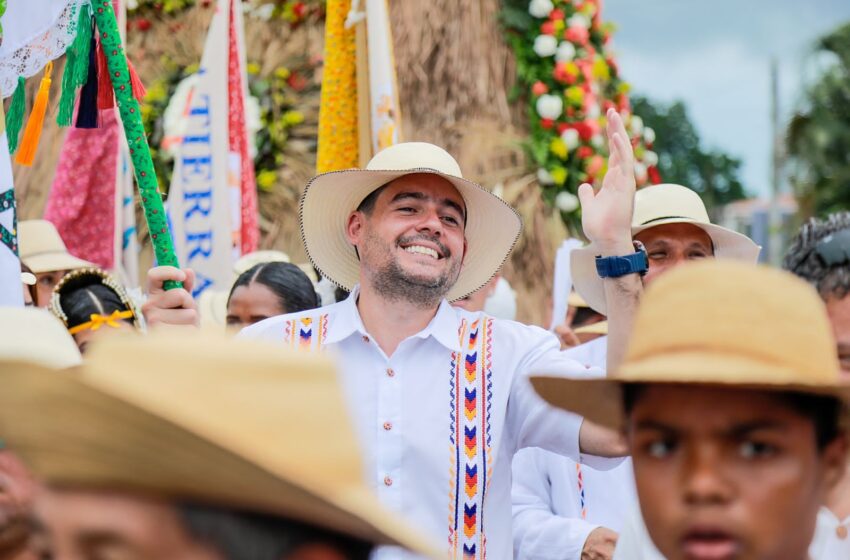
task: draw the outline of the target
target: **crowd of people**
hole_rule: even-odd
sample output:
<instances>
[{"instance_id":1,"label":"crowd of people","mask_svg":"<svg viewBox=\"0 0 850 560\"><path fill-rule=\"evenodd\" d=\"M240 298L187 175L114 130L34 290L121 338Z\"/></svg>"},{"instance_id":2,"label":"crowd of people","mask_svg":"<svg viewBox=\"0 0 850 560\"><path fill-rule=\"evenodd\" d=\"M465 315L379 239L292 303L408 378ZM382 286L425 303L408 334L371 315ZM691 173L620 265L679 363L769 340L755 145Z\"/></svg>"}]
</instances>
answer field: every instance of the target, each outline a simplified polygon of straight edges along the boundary
<instances>
[{"instance_id":1,"label":"crowd of people","mask_svg":"<svg viewBox=\"0 0 850 560\"><path fill-rule=\"evenodd\" d=\"M73 559L309 560L434 558L487 559L845 560L850 557L850 446L850 212L808 221L791 244L781 270L757 265L760 247L740 233L712 224L701 198L687 186L664 184L635 189L632 147L618 112L607 113L610 160L601 188L581 185L582 229L590 244L571 253L572 291L563 323L550 331L489 314L502 280L498 273L520 236L522 220L507 203L464 176L453 156L433 144L409 142L383 149L364 168L318 175L304 189L300 220L309 264L295 265L284 253L265 251L244 256L234 266L231 290L192 298L193 271L162 266L149 270L144 294L125 289L118 277L70 254L49 221L32 220L19 223L22 289L28 309L0 308L0 439L0 560Z\"/></svg>"}]
</instances>

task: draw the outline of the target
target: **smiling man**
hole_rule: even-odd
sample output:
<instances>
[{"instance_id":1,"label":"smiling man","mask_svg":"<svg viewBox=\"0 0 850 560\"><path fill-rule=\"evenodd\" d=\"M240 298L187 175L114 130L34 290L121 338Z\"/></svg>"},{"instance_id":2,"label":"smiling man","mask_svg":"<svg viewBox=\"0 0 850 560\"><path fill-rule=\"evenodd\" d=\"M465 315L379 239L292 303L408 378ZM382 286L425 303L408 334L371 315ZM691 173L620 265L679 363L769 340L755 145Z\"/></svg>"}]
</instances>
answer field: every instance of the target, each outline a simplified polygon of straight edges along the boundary
<instances>
[{"instance_id":1,"label":"smiling man","mask_svg":"<svg viewBox=\"0 0 850 560\"><path fill-rule=\"evenodd\" d=\"M841 420L850 401L850 386L841 383L827 312L814 290L788 273L736 263L708 262L686 265L661 278L648 289L639 310L623 364L606 379L566 380L547 376L533 377L534 386L546 400L607 426L619 426L626 435L634 463L636 487L649 536L666 560L806 560L820 505L844 473L848 447ZM630 559L642 557L642 545L635 549L619 543L615 557Z\"/></svg>"},{"instance_id":2,"label":"smiling man","mask_svg":"<svg viewBox=\"0 0 850 560\"><path fill-rule=\"evenodd\" d=\"M534 394L526 375L534 368L543 368L567 375L584 375L584 366L563 356L557 337L540 329L455 308L450 304L482 287L499 269L519 237L521 223L518 214L498 197L463 176L457 162L443 149L427 143L403 143L380 151L365 168L328 173L316 177L306 186L301 205L302 238L311 261L323 275L352 293L347 300L316 310L269 319L245 330L243 336L269 339L306 350L325 349L341 357L340 377L367 462L367 481L385 505L404 514L442 543L448 558L506 558L511 556L510 463L516 449L533 445L578 459L580 452L599 455L621 455L626 449L619 436L545 404ZM611 156L602 188L596 193L589 184L581 188L584 228L607 258L634 254L629 229L635 186L631 147L620 115L611 110L607 130ZM161 268L148 275L152 296L147 305L162 323L194 323L191 300L185 290L160 291L162 279L192 280L187 272ZM642 288L635 270L602 282L612 307L612 340L623 341ZM384 548L377 553L380 558L402 558L403 550Z\"/></svg>"}]
</instances>

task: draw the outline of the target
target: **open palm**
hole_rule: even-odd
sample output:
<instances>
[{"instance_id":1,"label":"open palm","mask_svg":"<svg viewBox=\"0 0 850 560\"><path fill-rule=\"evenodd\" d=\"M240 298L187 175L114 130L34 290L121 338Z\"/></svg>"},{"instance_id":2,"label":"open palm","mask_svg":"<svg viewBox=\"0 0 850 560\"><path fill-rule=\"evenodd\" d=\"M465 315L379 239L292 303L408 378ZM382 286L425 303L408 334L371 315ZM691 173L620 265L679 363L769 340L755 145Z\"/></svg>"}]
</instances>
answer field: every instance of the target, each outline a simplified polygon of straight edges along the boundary
<instances>
[{"instance_id":1,"label":"open palm","mask_svg":"<svg viewBox=\"0 0 850 560\"><path fill-rule=\"evenodd\" d=\"M597 193L590 184L584 184L579 187L578 193L582 210L582 224L584 232L588 239L601 247L622 247L624 243L631 244L631 225L636 185L633 166L634 162L633 151L622 118L614 109L610 109L607 114L608 123L606 129L610 153L608 167L601 187Z\"/></svg>"}]
</instances>

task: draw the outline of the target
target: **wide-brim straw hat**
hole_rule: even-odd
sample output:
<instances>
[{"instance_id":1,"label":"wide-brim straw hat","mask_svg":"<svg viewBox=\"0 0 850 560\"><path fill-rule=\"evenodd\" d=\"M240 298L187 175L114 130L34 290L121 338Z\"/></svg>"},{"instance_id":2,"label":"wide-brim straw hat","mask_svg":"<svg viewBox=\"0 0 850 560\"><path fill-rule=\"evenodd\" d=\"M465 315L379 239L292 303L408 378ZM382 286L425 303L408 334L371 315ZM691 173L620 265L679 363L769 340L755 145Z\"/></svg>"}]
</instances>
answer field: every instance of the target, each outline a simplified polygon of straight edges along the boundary
<instances>
[{"instance_id":1,"label":"wide-brim straw hat","mask_svg":"<svg viewBox=\"0 0 850 560\"><path fill-rule=\"evenodd\" d=\"M349 292L359 281L359 262L355 249L346 239L345 228L349 216L369 194L378 188L402 176L422 173L435 174L449 181L459 192L465 203L467 216L465 230L467 249L465 259L457 280L445 297L451 301L463 298L483 286L498 270L511 252L521 232L521 220L517 212L501 199L479 185L462 177L460 167L454 158L443 149L428 143L410 142L390 146L374 156L365 169L354 169L325 173L317 176L309 182L302 197L300 214L302 238L310 259L322 275Z\"/></svg>"},{"instance_id":2,"label":"wide-brim straw hat","mask_svg":"<svg viewBox=\"0 0 850 560\"><path fill-rule=\"evenodd\" d=\"M606 379L570 379L548 375L543 371L535 372L531 380L536 391L549 403L576 413L595 423L614 428L622 427L624 421L622 391L624 384L667 384L710 385L732 388L798 392L837 397L850 404L850 385L841 381L835 342L823 302L813 288L800 279L780 270L734 262L707 260L699 263L689 263L668 272L648 288L639 307L623 364Z\"/></svg>"},{"instance_id":3,"label":"wide-brim straw hat","mask_svg":"<svg viewBox=\"0 0 850 560\"><path fill-rule=\"evenodd\" d=\"M66 246L54 225L50 221L37 219L22 221L18 224L18 234L21 260L36 274L48 272L97 266L95 264L76 257L67 251Z\"/></svg>"},{"instance_id":4,"label":"wide-brim straw hat","mask_svg":"<svg viewBox=\"0 0 850 560\"><path fill-rule=\"evenodd\" d=\"M23 362L0 362L0 435L44 482L67 487L107 489L157 497L177 503L196 503L266 513L311 524L377 544L396 544L432 558L438 556L431 543L383 506L364 484L360 455L333 366L327 357L294 352L276 345L203 334L171 331L147 336L115 336L93 345L83 366L61 373Z\"/></svg>"},{"instance_id":5,"label":"wide-brim straw hat","mask_svg":"<svg viewBox=\"0 0 850 560\"><path fill-rule=\"evenodd\" d=\"M0 361L26 361L36 363L48 368L66 368L81 364L82 357L74 340L60 320L44 309L33 307L10 307L0 306Z\"/></svg>"},{"instance_id":6,"label":"wide-brim straw hat","mask_svg":"<svg viewBox=\"0 0 850 560\"><path fill-rule=\"evenodd\" d=\"M704 230L711 238L714 248L714 257L718 259L731 259L751 263L756 263L761 248L745 235L711 223L704 204L696 192L684 186L672 184L658 184L640 189L635 193L634 209L631 232L633 238L644 230L666 224L679 223L690 223ZM596 270L595 257L600 253L592 243L584 247L571 252L571 267L575 289L595 311L608 315L603 283Z\"/></svg>"}]
</instances>

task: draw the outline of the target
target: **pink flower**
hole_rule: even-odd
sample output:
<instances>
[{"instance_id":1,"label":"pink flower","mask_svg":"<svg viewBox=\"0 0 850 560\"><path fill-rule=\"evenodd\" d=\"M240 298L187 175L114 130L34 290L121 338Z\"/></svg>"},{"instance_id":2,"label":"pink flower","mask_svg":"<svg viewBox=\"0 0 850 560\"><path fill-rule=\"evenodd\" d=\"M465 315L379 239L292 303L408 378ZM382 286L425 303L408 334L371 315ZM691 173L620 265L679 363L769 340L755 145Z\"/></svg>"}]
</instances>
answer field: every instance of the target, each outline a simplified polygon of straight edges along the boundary
<instances>
[{"instance_id":1,"label":"pink flower","mask_svg":"<svg viewBox=\"0 0 850 560\"><path fill-rule=\"evenodd\" d=\"M591 177L596 177L602 169L604 165L604 158L600 155L597 154L592 157L586 167L586 171Z\"/></svg>"},{"instance_id":2,"label":"pink flower","mask_svg":"<svg viewBox=\"0 0 850 560\"><path fill-rule=\"evenodd\" d=\"M533 84L532 88L532 92L535 96L539 96L548 93L548 88L542 81L538 81Z\"/></svg>"},{"instance_id":3,"label":"pink flower","mask_svg":"<svg viewBox=\"0 0 850 560\"><path fill-rule=\"evenodd\" d=\"M577 27L571 27L566 30L564 37L568 40L578 44L583 45L587 44L589 40L589 33L588 29L581 27L575 26Z\"/></svg>"},{"instance_id":4,"label":"pink flower","mask_svg":"<svg viewBox=\"0 0 850 560\"><path fill-rule=\"evenodd\" d=\"M548 35L555 35L555 30L554 23L551 21L547 21L542 24L540 28L541 34Z\"/></svg>"}]
</instances>

